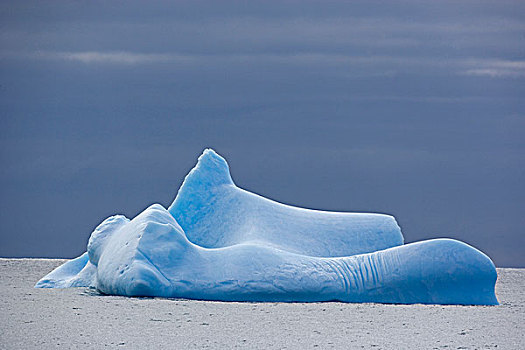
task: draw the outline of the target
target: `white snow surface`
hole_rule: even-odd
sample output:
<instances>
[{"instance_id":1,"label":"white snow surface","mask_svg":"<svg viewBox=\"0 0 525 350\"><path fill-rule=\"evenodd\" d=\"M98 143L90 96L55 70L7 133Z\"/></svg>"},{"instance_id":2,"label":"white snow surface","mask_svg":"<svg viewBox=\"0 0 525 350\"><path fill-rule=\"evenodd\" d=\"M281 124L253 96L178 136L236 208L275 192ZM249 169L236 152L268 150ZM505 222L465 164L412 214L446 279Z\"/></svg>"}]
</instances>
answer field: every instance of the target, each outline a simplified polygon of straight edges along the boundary
<instances>
[{"instance_id":1,"label":"white snow surface","mask_svg":"<svg viewBox=\"0 0 525 350\"><path fill-rule=\"evenodd\" d=\"M501 305L493 306L431 305L414 304L402 305L367 303L283 303L225 302L162 298L136 298L102 295L92 288L33 289L34 284L38 279L66 261L50 259L0 259L0 316L0 348L5 349L151 349L377 349L438 349L442 350L459 349L525 349L524 319L525 315L525 269L498 269L496 292Z\"/></svg>"}]
</instances>

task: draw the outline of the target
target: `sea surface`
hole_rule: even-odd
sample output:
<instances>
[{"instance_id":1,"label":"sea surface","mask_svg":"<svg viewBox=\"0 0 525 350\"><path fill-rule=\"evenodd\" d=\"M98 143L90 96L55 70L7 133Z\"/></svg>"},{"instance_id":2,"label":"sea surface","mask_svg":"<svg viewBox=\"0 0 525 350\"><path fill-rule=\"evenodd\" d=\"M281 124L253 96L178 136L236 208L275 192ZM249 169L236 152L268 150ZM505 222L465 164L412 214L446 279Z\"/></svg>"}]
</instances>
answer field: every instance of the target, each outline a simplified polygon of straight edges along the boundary
<instances>
[{"instance_id":1,"label":"sea surface","mask_svg":"<svg viewBox=\"0 0 525 350\"><path fill-rule=\"evenodd\" d=\"M34 289L34 285L40 278L65 261L56 259L0 259L0 349L44 349L57 348L96 349L111 348L126 349L230 349L234 348L255 349L501 349L525 349L525 269L498 268L497 295L501 306L488 306L350 304L337 302L323 303L235 303L153 298L133 298L101 295L94 290L86 288L60 289Z\"/></svg>"}]
</instances>

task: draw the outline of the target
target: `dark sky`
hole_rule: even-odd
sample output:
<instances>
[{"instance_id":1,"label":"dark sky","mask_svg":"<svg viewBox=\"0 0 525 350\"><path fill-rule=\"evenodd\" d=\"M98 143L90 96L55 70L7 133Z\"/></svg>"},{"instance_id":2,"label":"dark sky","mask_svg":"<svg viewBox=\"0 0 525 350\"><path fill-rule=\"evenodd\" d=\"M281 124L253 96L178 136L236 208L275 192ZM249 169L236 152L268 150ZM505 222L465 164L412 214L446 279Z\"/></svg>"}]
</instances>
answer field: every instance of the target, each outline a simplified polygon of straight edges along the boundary
<instances>
[{"instance_id":1,"label":"dark sky","mask_svg":"<svg viewBox=\"0 0 525 350\"><path fill-rule=\"evenodd\" d=\"M323 210L385 212L396 216L407 242L439 237L450 237L467 242L488 254L498 266L525 266L525 2L513 1L390 2L296 1L243 1L133 2L10 1L0 3L0 257L73 257L83 252L92 229L106 217L119 212L131 218L151 203L169 205L182 181L203 149L210 146L229 160L233 178L239 186L284 203Z\"/></svg>"}]
</instances>

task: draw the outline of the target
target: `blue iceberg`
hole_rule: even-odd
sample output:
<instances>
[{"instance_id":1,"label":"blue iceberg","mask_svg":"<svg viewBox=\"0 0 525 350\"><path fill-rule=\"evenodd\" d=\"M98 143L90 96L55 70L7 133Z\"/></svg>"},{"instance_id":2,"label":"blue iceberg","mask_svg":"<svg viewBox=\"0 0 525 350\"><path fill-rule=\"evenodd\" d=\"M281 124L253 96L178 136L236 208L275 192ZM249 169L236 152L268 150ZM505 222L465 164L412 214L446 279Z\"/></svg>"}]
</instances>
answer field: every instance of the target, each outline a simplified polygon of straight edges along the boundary
<instances>
[{"instance_id":1,"label":"blue iceberg","mask_svg":"<svg viewBox=\"0 0 525 350\"><path fill-rule=\"evenodd\" d=\"M208 148L201 155L195 168L190 171L179 190L176 198L168 210L182 228L190 241L205 248L218 248L244 243L250 243L270 246L298 254L321 257L347 256L377 251L403 244L403 237L395 219L390 215L355 213L341 213L304 209L281 204L237 187L232 180L226 160Z\"/></svg>"},{"instance_id":2,"label":"blue iceberg","mask_svg":"<svg viewBox=\"0 0 525 350\"><path fill-rule=\"evenodd\" d=\"M467 244L452 239L435 239L404 245L400 229L392 215L326 212L288 206L246 191L236 186L232 180L226 161L212 150L205 150L194 169L190 171L169 209L155 203L131 220L121 215L113 216L103 221L91 234L85 254L62 265L40 280L35 287L62 288L83 286L97 288L101 293L129 296L168 297L228 301L268 301L301 302L336 301L351 302L466 304L494 305L498 303L494 291L497 275L495 267L490 258Z\"/></svg>"}]
</instances>

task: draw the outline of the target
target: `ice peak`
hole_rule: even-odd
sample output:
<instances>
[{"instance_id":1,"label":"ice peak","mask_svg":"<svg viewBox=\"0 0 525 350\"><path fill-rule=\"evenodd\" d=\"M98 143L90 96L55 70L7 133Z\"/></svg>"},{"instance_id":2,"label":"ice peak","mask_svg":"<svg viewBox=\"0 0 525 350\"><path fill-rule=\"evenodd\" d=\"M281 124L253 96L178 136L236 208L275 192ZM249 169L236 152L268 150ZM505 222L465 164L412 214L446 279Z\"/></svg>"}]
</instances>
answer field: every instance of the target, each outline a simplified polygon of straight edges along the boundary
<instances>
[{"instance_id":1,"label":"ice peak","mask_svg":"<svg viewBox=\"0 0 525 350\"><path fill-rule=\"evenodd\" d=\"M224 158L218 154L211 148L206 148L198 159L197 164L188 175L185 180L185 182L192 181L190 182L196 181L200 183L211 185L233 184L233 181L231 177L228 164Z\"/></svg>"}]
</instances>

